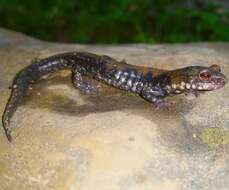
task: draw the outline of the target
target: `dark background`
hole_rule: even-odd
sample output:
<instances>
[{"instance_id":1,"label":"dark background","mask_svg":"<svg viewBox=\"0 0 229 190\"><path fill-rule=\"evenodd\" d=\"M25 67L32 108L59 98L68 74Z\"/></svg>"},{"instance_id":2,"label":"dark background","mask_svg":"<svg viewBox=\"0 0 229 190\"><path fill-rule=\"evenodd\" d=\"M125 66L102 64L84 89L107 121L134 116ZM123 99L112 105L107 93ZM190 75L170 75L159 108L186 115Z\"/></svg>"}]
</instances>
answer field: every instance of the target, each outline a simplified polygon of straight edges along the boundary
<instances>
[{"instance_id":1,"label":"dark background","mask_svg":"<svg viewBox=\"0 0 229 190\"><path fill-rule=\"evenodd\" d=\"M80 0L0 0L0 26L24 33L41 39L51 41L86 43L173 43L203 41L229 41L229 0Z\"/></svg>"}]
</instances>

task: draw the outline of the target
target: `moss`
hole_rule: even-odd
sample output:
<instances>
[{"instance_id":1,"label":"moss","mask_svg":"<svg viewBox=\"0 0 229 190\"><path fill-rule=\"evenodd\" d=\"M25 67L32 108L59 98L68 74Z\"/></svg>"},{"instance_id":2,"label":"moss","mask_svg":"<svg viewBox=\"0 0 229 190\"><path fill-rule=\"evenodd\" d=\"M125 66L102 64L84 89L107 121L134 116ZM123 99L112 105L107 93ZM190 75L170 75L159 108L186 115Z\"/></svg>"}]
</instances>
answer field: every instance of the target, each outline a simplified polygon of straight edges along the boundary
<instances>
[{"instance_id":1,"label":"moss","mask_svg":"<svg viewBox=\"0 0 229 190\"><path fill-rule=\"evenodd\" d=\"M205 128L202 132L200 136L201 140L211 148L215 148L221 145L223 145L228 144L229 140L229 131L221 128Z\"/></svg>"},{"instance_id":2,"label":"moss","mask_svg":"<svg viewBox=\"0 0 229 190\"><path fill-rule=\"evenodd\" d=\"M140 97L136 94L132 93L127 93L127 96L132 97Z\"/></svg>"}]
</instances>

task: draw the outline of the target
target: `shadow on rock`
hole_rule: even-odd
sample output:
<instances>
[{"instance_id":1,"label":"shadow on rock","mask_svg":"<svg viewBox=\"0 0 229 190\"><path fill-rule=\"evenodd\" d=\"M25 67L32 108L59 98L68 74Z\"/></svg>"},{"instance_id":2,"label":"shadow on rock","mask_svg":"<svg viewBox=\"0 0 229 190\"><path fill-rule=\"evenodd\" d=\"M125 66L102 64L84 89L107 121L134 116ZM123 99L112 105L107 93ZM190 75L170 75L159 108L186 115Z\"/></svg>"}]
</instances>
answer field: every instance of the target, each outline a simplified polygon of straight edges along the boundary
<instances>
[{"instance_id":1,"label":"shadow on rock","mask_svg":"<svg viewBox=\"0 0 229 190\"><path fill-rule=\"evenodd\" d=\"M33 108L47 109L62 114L67 114L73 116L83 117L93 113L100 113L119 110L124 110L134 115L140 115L144 118L151 121L156 124L160 143L176 151L189 154L197 153L210 150L198 137L200 133L200 129L188 123L185 118L185 114L189 112L195 105L181 96L175 98L176 102L176 106L174 111L164 110L158 110L152 107L152 105L135 95L101 84L102 88L101 92L95 95L86 95L81 93L76 89L72 87L69 77L55 77L41 81L34 86L32 91L24 102L29 106ZM66 89L72 92L77 92L78 94L74 95L74 100L69 96ZM85 103L81 104L76 101L81 98ZM58 89L58 86L64 86L64 89ZM51 90L47 87L51 87L54 86Z\"/></svg>"}]
</instances>

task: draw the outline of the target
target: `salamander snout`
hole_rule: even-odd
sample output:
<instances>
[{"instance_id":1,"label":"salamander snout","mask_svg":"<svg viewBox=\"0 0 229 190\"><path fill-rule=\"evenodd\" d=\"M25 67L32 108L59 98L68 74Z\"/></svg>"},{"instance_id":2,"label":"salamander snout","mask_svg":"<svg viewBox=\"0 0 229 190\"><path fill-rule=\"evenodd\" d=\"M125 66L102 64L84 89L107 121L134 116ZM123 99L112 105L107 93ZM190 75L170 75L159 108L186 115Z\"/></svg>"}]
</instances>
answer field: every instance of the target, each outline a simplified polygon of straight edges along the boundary
<instances>
[{"instance_id":1,"label":"salamander snout","mask_svg":"<svg viewBox=\"0 0 229 190\"><path fill-rule=\"evenodd\" d=\"M223 87L228 81L228 80L225 75L221 73L221 71L220 67L216 65L212 65L212 66L208 68L204 68L200 70L195 80L192 81L192 85L191 86L198 90L208 91L218 89Z\"/></svg>"}]
</instances>

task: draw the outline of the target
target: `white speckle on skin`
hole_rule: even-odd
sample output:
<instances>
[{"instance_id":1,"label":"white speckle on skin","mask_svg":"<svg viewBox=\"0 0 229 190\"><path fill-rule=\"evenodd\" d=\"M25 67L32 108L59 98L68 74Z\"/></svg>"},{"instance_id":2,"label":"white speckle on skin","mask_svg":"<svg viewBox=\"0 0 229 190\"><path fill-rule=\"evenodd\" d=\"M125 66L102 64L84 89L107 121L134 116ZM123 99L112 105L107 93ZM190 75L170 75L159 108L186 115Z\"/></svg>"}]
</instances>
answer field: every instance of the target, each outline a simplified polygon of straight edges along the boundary
<instances>
[{"instance_id":1,"label":"white speckle on skin","mask_svg":"<svg viewBox=\"0 0 229 190\"><path fill-rule=\"evenodd\" d=\"M117 80L121 77L119 76L123 73L120 71L119 71L115 74L115 77Z\"/></svg>"},{"instance_id":2,"label":"white speckle on skin","mask_svg":"<svg viewBox=\"0 0 229 190\"><path fill-rule=\"evenodd\" d=\"M13 89L16 89L17 87L17 85L15 83L13 86Z\"/></svg>"},{"instance_id":3,"label":"white speckle on skin","mask_svg":"<svg viewBox=\"0 0 229 190\"><path fill-rule=\"evenodd\" d=\"M172 84L172 88L175 89L176 89L177 85L176 84Z\"/></svg>"},{"instance_id":4,"label":"white speckle on skin","mask_svg":"<svg viewBox=\"0 0 229 190\"><path fill-rule=\"evenodd\" d=\"M194 84L192 84L192 89L196 89L196 85Z\"/></svg>"},{"instance_id":5,"label":"white speckle on skin","mask_svg":"<svg viewBox=\"0 0 229 190\"><path fill-rule=\"evenodd\" d=\"M185 86L185 82L182 81L181 84L181 86L185 87L183 86Z\"/></svg>"},{"instance_id":6,"label":"white speckle on skin","mask_svg":"<svg viewBox=\"0 0 229 190\"><path fill-rule=\"evenodd\" d=\"M157 100L157 98L153 98L153 102L156 102Z\"/></svg>"},{"instance_id":7,"label":"white speckle on skin","mask_svg":"<svg viewBox=\"0 0 229 190\"><path fill-rule=\"evenodd\" d=\"M126 80L126 78L122 76L120 79L121 83L124 83Z\"/></svg>"},{"instance_id":8,"label":"white speckle on skin","mask_svg":"<svg viewBox=\"0 0 229 190\"><path fill-rule=\"evenodd\" d=\"M191 85L188 83L186 83L186 88L189 89L190 89Z\"/></svg>"},{"instance_id":9,"label":"white speckle on skin","mask_svg":"<svg viewBox=\"0 0 229 190\"><path fill-rule=\"evenodd\" d=\"M181 91L177 90L175 90L175 93L181 93Z\"/></svg>"},{"instance_id":10,"label":"white speckle on skin","mask_svg":"<svg viewBox=\"0 0 229 190\"><path fill-rule=\"evenodd\" d=\"M131 78L135 78L136 76L132 71L130 75Z\"/></svg>"},{"instance_id":11,"label":"white speckle on skin","mask_svg":"<svg viewBox=\"0 0 229 190\"><path fill-rule=\"evenodd\" d=\"M171 86L167 85L166 88L169 90L171 90Z\"/></svg>"},{"instance_id":12,"label":"white speckle on skin","mask_svg":"<svg viewBox=\"0 0 229 190\"><path fill-rule=\"evenodd\" d=\"M198 89L201 90L204 88L202 86L198 86Z\"/></svg>"},{"instance_id":13,"label":"white speckle on skin","mask_svg":"<svg viewBox=\"0 0 229 190\"><path fill-rule=\"evenodd\" d=\"M128 87L129 86L132 86L132 80L130 78L127 82Z\"/></svg>"},{"instance_id":14,"label":"white speckle on skin","mask_svg":"<svg viewBox=\"0 0 229 190\"><path fill-rule=\"evenodd\" d=\"M110 79L108 79L108 83L111 84L112 80Z\"/></svg>"},{"instance_id":15,"label":"white speckle on skin","mask_svg":"<svg viewBox=\"0 0 229 190\"><path fill-rule=\"evenodd\" d=\"M179 87L180 90L184 90L186 88L182 85L180 86Z\"/></svg>"},{"instance_id":16,"label":"white speckle on skin","mask_svg":"<svg viewBox=\"0 0 229 190\"><path fill-rule=\"evenodd\" d=\"M134 92L136 91L136 86L135 85L130 89Z\"/></svg>"}]
</instances>

